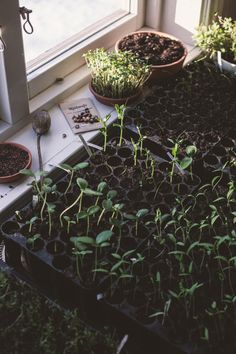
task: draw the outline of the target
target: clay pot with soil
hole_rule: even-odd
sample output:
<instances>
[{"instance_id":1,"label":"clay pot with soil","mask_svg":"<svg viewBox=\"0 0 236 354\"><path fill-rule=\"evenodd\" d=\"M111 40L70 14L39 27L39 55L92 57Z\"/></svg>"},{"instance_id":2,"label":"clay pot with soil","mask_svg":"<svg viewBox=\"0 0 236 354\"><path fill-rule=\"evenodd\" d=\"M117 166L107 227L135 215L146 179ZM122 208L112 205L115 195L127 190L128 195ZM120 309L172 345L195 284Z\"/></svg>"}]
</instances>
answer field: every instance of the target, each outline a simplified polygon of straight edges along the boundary
<instances>
[{"instance_id":1,"label":"clay pot with soil","mask_svg":"<svg viewBox=\"0 0 236 354\"><path fill-rule=\"evenodd\" d=\"M26 168L26 169L30 168L32 161L32 156L29 150L23 145L11 142L0 143L0 183L7 183L15 181L19 179L24 176L18 171Z\"/></svg>"},{"instance_id":2,"label":"clay pot with soil","mask_svg":"<svg viewBox=\"0 0 236 354\"><path fill-rule=\"evenodd\" d=\"M176 74L182 67L185 59L187 55L187 50L185 46L178 39L171 35L162 32L152 31L137 31L129 34L122 38L116 43L115 48L116 51L130 51L137 54L140 59L151 66L152 70L152 73L149 80L154 81L157 79L169 77Z\"/></svg>"},{"instance_id":3,"label":"clay pot with soil","mask_svg":"<svg viewBox=\"0 0 236 354\"><path fill-rule=\"evenodd\" d=\"M141 60L134 54L130 52L108 52L101 48L93 51L89 51L84 55L87 65L91 72L92 79L89 86L90 90L97 100L102 103L109 106L113 106L116 104L124 104L131 103L139 98L141 94L141 90L145 82L148 78L150 76L151 70L150 66Z\"/></svg>"}]
</instances>

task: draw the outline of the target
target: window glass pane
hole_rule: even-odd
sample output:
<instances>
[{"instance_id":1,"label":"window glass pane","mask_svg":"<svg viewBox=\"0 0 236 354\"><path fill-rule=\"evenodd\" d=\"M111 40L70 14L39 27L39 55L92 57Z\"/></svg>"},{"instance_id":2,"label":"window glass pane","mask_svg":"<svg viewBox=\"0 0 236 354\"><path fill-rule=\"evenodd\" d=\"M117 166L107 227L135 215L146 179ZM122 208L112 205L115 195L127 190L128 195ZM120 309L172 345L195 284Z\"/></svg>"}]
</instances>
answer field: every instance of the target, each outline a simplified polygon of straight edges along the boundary
<instances>
[{"instance_id":1,"label":"window glass pane","mask_svg":"<svg viewBox=\"0 0 236 354\"><path fill-rule=\"evenodd\" d=\"M194 30L199 24L200 19L203 0L164 0L163 3L162 14L161 27L161 31L169 33L177 37L181 40L190 45L193 45L193 41L192 37Z\"/></svg>"},{"instance_id":2,"label":"window glass pane","mask_svg":"<svg viewBox=\"0 0 236 354\"><path fill-rule=\"evenodd\" d=\"M24 6L33 11L30 15L30 19L34 28L34 33L30 35L23 32L26 62L31 60L51 49L72 36L85 29L96 22L120 9L124 1L110 0L29 0L20 0L20 6ZM103 26L107 24L103 22Z\"/></svg>"}]
</instances>

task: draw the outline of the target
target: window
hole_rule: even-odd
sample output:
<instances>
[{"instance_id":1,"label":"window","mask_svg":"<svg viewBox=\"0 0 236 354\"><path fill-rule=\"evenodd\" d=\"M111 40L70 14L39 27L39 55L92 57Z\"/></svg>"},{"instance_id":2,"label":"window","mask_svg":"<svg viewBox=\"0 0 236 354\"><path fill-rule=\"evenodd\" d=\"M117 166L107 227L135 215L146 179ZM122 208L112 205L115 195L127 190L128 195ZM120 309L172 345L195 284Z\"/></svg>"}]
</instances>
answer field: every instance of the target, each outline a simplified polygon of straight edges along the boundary
<instances>
[{"instance_id":1,"label":"window","mask_svg":"<svg viewBox=\"0 0 236 354\"><path fill-rule=\"evenodd\" d=\"M70 43L66 40L60 43L61 45L60 55L56 55L48 60L42 60L41 64L33 68L28 68L27 82L26 80L25 63L23 54L24 52L21 27L21 21L19 13L19 6L26 6L25 2L17 0L1 0L0 5L0 25L2 30L2 34L7 47L4 53L0 53L0 72L1 76L0 93L0 115L3 121L11 125L16 124L21 125L20 121L26 117L29 113L28 100L35 96L47 88L53 85L58 77L63 78L84 64L82 54L89 49L103 46L107 48L111 47L118 38L128 32L140 28L143 24L145 11L144 0L125 0L119 1L119 10L114 11L106 18L97 22L91 26L79 33L76 39L76 43L69 39ZM6 127L0 120L0 134ZM91 2L86 2L91 9ZM118 3L113 0L109 3ZM36 4L41 0L35 1ZM2 80L3 76L6 80Z\"/></svg>"},{"instance_id":2,"label":"window","mask_svg":"<svg viewBox=\"0 0 236 354\"><path fill-rule=\"evenodd\" d=\"M132 31L137 29L143 24L144 13L142 9L143 0L123 0L118 2L115 0L102 0L89 2L85 0L77 1L71 0L64 2L70 10L67 15L63 15L63 20L60 26L55 25L56 36L52 35L42 41L44 28L51 30L52 26L50 22L60 22L60 18L65 11L61 5L57 6L53 16L43 20L44 12L39 13L38 3L42 2L48 4L43 0L35 0L37 15L36 28L38 23L39 31L37 45L40 40L44 49L49 49L34 60L27 62L27 69L29 85L29 91L30 97L33 97L46 88L52 85L58 77L63 78L84 64L82 53L97 46L109 48L120 35L124 34L128 31ZM27 49L34 40L24 36L27 57ZM77 22L75 22L75 13L77 13L81 8L81 15L77 15ZM69 22L73 24L69 31L65 31ZM52 0L54 3L63 4L60 0ZM43 28L39 26L40 21L44 23ZM26 1L21 0L22 4ZM70 9L70 2L72 5Z\"/></svg>"},{"instance_id":3,"label":"window","mask_svg":"<svg viewBox=\"0 0 236 354\"><path fill-rule=\"evenodd\" d=\"M33 67L36 63L37 56L39 61L43 61L43 58L55 55L55 52L60 52L61 45L62 41L64 48L71 45L73 42L79 41L80 37L78 33L99 21L103 20L103 24L108 25L116 15L117 19L128 12L121 8L120 3L115 0L104 0L92 1L82 0L78 1L72 0L63 1L59 0L20 0L20 6L24 6L32 11L30 14L30 20L34 28L34 32L30 35L23 32L25 59L28 67ZM128 9L130 1L126 1L124 6ZM25 21L22 18L22 25Z\"/></svg>"}]
</instances>

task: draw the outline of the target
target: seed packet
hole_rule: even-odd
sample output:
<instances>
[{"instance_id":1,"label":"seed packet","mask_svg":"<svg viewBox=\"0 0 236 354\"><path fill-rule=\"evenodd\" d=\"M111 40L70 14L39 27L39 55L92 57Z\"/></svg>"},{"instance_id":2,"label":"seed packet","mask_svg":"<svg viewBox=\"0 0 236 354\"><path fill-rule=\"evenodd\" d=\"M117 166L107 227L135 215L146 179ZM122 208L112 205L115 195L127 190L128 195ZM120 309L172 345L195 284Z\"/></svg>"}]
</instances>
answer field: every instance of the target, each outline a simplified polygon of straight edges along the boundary
<instances>
[{"instance_id":1,"label":"seed packet","mask_svg":"<svg viewBox=\"0 0 236 354\"><path fill-rule=\"evenodd\" d=\"M91 99L87 98L83 98L77 100L69 101L60 103L59 106L63 113L72 130L74 134L79 134L90 131L99 129L103 126L99 122L99 114Z\"/></svg>"}]
</instances>

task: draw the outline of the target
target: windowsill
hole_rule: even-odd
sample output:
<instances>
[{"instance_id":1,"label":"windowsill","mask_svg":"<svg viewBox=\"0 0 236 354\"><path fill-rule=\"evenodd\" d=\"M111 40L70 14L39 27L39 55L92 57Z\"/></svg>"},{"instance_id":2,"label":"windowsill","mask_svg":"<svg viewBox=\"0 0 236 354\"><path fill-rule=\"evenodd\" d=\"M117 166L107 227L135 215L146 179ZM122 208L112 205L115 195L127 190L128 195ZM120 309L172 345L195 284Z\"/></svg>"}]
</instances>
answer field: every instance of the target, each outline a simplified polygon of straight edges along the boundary
<instances>
[{"instance_id":1,"label":"windowsill","mask_svg":"<svg viewBox=\"0 0 236 354\"><path fill-rule=\"evenodd\" d=\"M42 155L44 163L44 170L50 172L54 171L56 166L64 161L82 149L83 145L79 137L73 134L65 118L58 105L54 105L49 111L51 118L51 127L49 133L41 138L41 143ZM22 196L30 191L30 179L24 178L22 181L9 184L0 184L0 199L1 203L0 216L0 221L11 207L11 211L16 210L17 204ZM35 172L38 170L38 162L36 142L36 136L32 129L31 123L27 125L17 133L11 137L11 141L26 145L31 152L33 157L31 170ZM115 110L111 107L106 106L96 101L89 90L88 85L86 85L66 99L68 100L72 100L80 98L91 98L102 118L107 114L111 112L110 124L116 119ZM88 142L92 140L95 136L99 134L99 131L91 131L93 132L84 133L83 138ZM67 136L63 139L63 134ZM13 207L16 202L16 205Z\"/></svg>"},{"instance_id":2,"label":"windowsill","mask_svg":"<svg viewBox=\"0 0 236 354\"><path fill-rule=\"evenodd\" d=\"M112 123L116 118L115 110L110 107L101 104L93 97L88 88L89 72L86 66L84 66L69 75L61 82L54 85L46 90L30 101L30 113L33 115L37 110L44 109L48 109L52 120L52 125L49 133L42 137L41 141L44 166L45 171L51 172L55 170L55 166L61 163L77 152L82 149L83 145L79 137L73 134L65 118L58 105L59 102L82 98L91 97L101 117L105 117L105 114L112 113L109 123ZM16 210L18 203L24 199L23 196L28 194L26 193L30 191L29 180L25 178L19 182L10 185L6 184L0 184L0 221L8 212ZM27 120L21 122L6 132L5 137L3 134L3 140L7 139L11 141L20 143L27 146L31 152L33 157L32 168L34 172L38 170L38 163L36 143L36 136L33 131L31 123L26 123ZM199 54L198 50L194 48L188 48L190 52L186 60L186 64ZM84 139L89 142L100 132L95 131L83 134ZM63 138L63 134L66 134L66 138ZM4 122L2 124L4 129Z\"/></svg>"}]
</instances>

